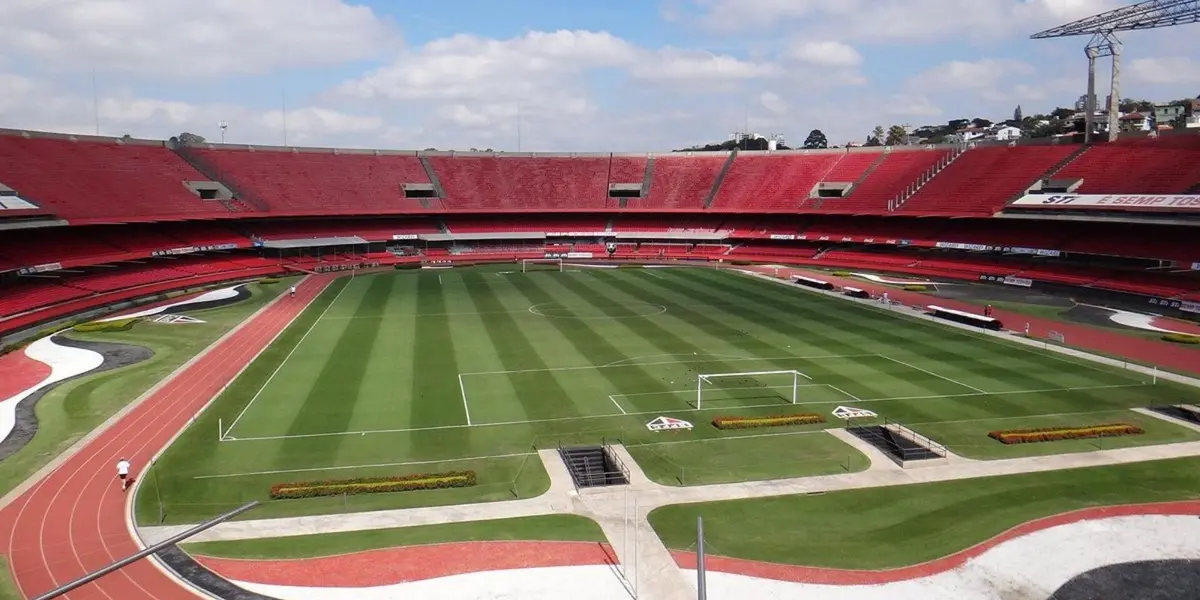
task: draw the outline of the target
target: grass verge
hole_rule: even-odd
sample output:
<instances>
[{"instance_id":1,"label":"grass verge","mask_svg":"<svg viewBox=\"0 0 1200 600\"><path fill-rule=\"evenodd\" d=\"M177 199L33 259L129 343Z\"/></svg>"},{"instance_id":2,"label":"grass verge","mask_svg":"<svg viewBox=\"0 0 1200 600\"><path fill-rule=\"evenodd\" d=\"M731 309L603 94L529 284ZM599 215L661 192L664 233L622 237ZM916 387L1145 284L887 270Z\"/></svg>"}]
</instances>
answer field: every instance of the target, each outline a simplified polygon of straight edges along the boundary
<instances>
[{"instance_id":1,"label":"grass verge","mask_svg":"<svg viewBox=\"0 0 1200 600\"><path fill-rule=\"evenodd\" d=\"M1200 476L1200 458L1187 458L1123 465L834 492L816 496L798 495L758 499L665 506L649 514L650 523L669 548L682 551L694 545L696 517L703 516L707 543L713 554L759 561L844 569L883 569L913 565L955 553L1028 521L1073 510L1099 506L1183 500L1200 498L1195 483Z\"/></svg>"},{"instance_id":2,"label":"grass verge","mask_svg":"<svg viewBox=\"0 0 1200 600\"><path fill-rule=\"evenodd\" d=\"M604 542L605 538L598 524L587 518L575 515L548 515L541 516L341 533L308 535L279 538L186 544L182 547L190 554L224 558L255 559L295 559L337 555L386 548L454 542L483 541L569 541Z\"/></svg>"},{"instance_id":3,"label":"grass verge","mask_svg":"<svg viewBox=\"0 0 1200 600\"><path fill-rule=\"evenodd\" d=\"M19 591L15 582L12 577L7 560L4 556L0 556L0 600L21 600L23 597Z\"/></svg>"}]
</instances>

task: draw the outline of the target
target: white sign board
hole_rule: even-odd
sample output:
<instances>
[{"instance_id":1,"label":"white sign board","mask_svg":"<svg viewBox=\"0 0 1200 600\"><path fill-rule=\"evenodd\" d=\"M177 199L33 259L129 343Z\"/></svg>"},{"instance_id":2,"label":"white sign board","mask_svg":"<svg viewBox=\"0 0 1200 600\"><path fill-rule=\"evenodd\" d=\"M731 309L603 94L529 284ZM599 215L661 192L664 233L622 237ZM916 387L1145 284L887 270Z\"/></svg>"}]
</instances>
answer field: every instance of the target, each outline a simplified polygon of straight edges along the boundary
<instances>
[{"instance_id":1,"label":"white sign board","mask_svg":"<svg viewBox=\"0 0 1200 600\"><path fill-rule=\"evenodd\" d=\"M871 418L879 416L877 414L869 410L853 407L839 406L832 411L833 416L839 419Z\"/></svg>"},{"instance_id":2,"label":"white sign board","mask_svg":"<svg viewBox=\"0 0 1200 600\"><path fill-rule=\"evenodd\" d=\"M1200 195L1155 195L1053 194L1029 194L1011 203L1016 207L1063 209L1151 210L1178 211L1200 211Z\"/></svg>"},{"instance_id":3,"label":"white sign board","mask_svg":"<svg viewBox=\"0 0 1200 600\"><path fill-rule=\"evenodd\" d=\"M647 429L651 431L674 430L690 430L694 428L690 422L672 417L660 416L647 423Z\"/></svg>"}]
</instances>

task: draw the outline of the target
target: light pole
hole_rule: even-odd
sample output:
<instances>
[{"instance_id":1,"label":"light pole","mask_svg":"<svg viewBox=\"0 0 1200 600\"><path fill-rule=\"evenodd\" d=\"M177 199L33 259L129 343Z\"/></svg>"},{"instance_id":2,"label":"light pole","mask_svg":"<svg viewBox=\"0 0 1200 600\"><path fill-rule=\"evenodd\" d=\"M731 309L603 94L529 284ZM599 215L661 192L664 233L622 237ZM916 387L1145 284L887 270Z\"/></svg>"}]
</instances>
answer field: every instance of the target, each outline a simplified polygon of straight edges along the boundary
<instances>
[{"instance_id":1,"label":"light pole","mask_svg":"<svg viewBox=\"0 0 1200 600\"><path fill-rule=\"evenodd\" d=\"M228 127L228 123L225 121L221 121L217 124L220 130L220 135L221 143L224 144L225 142L226 131Z\"/></svg>"}]
</instances>

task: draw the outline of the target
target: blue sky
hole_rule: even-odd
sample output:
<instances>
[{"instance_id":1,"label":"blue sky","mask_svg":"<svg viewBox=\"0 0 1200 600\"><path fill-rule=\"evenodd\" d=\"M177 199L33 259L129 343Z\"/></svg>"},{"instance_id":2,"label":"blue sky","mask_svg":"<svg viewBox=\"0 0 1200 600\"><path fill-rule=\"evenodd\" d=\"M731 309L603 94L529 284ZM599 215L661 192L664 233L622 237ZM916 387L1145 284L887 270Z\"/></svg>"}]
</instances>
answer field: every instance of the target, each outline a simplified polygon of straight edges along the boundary
<instances>
[{"instance_id":1,"label":"blue sky","mask_svg":"<svg viewBox=\"0 0 1200 600\"><path fill-rule=\"evenodd\" d=\"M1069 104L1084 91L1083 39L1030 41L1030 33L1116 6L1112 0L616 0L604 2L446 0L442 2L318 0L23 0L0 4L0 126L92 134L97 111L102 134L165 137L187 130L219 140L218 122L226 121L230 143L281 144L286 130L288 144L364 147L517 150L518 128L523 151L629 151L662 150L723 139L748 123L754 133L781 133L798 144L811 128L822 128L833 143L862 140L874 125L938 123L961 117L1004 118L1020 103L1027 114ZM1164 100L1200 94L1199 25L1124 35L1123 95Z\"/></svg>"}]
</instances>

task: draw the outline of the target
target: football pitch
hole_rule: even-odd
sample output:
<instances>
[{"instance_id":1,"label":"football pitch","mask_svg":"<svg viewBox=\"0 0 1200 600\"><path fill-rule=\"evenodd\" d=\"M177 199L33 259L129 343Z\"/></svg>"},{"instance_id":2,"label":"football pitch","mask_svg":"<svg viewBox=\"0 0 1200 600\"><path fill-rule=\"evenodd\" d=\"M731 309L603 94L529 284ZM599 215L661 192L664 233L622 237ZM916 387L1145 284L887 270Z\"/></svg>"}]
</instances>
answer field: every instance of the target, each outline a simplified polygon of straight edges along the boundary
<instances>
[{"instance_id":1,"label":"football pitch","mask_svg":"<svg viewBox=\"0 0 1200 600\"><path fill-rule=\"evenodd\" d=\"M203 518L251 499L265 499L271 485L283 482L470 470L479 476L475 487L352 497L275 501L256 511L257 517L508 499L538 495L548 480L532 449L619 439L650 478L667 485L689 485L847 472L867 468L867 458L823 429L846 425L830 414L838 406L857 406L904 424L969 458L988 459L1199 439L1197 432L1139 414L1130 408L1200 401L1196 390L1148 377L731 272L709 268L586 268L521 272L517 265L389 272L336 280L163 456L137 502L141 521L181 522ZM1144 435L1006 446L987 438L989 430L1111 423L1136 423ZM723 432L709 424L714 417L816 413L827 416L825 424ZM690 421L692 430L650 432L645 423L661 415ZM708 380L698 395L698 379L704 374L736 374Z\"/></svg>"}]
</instances>

